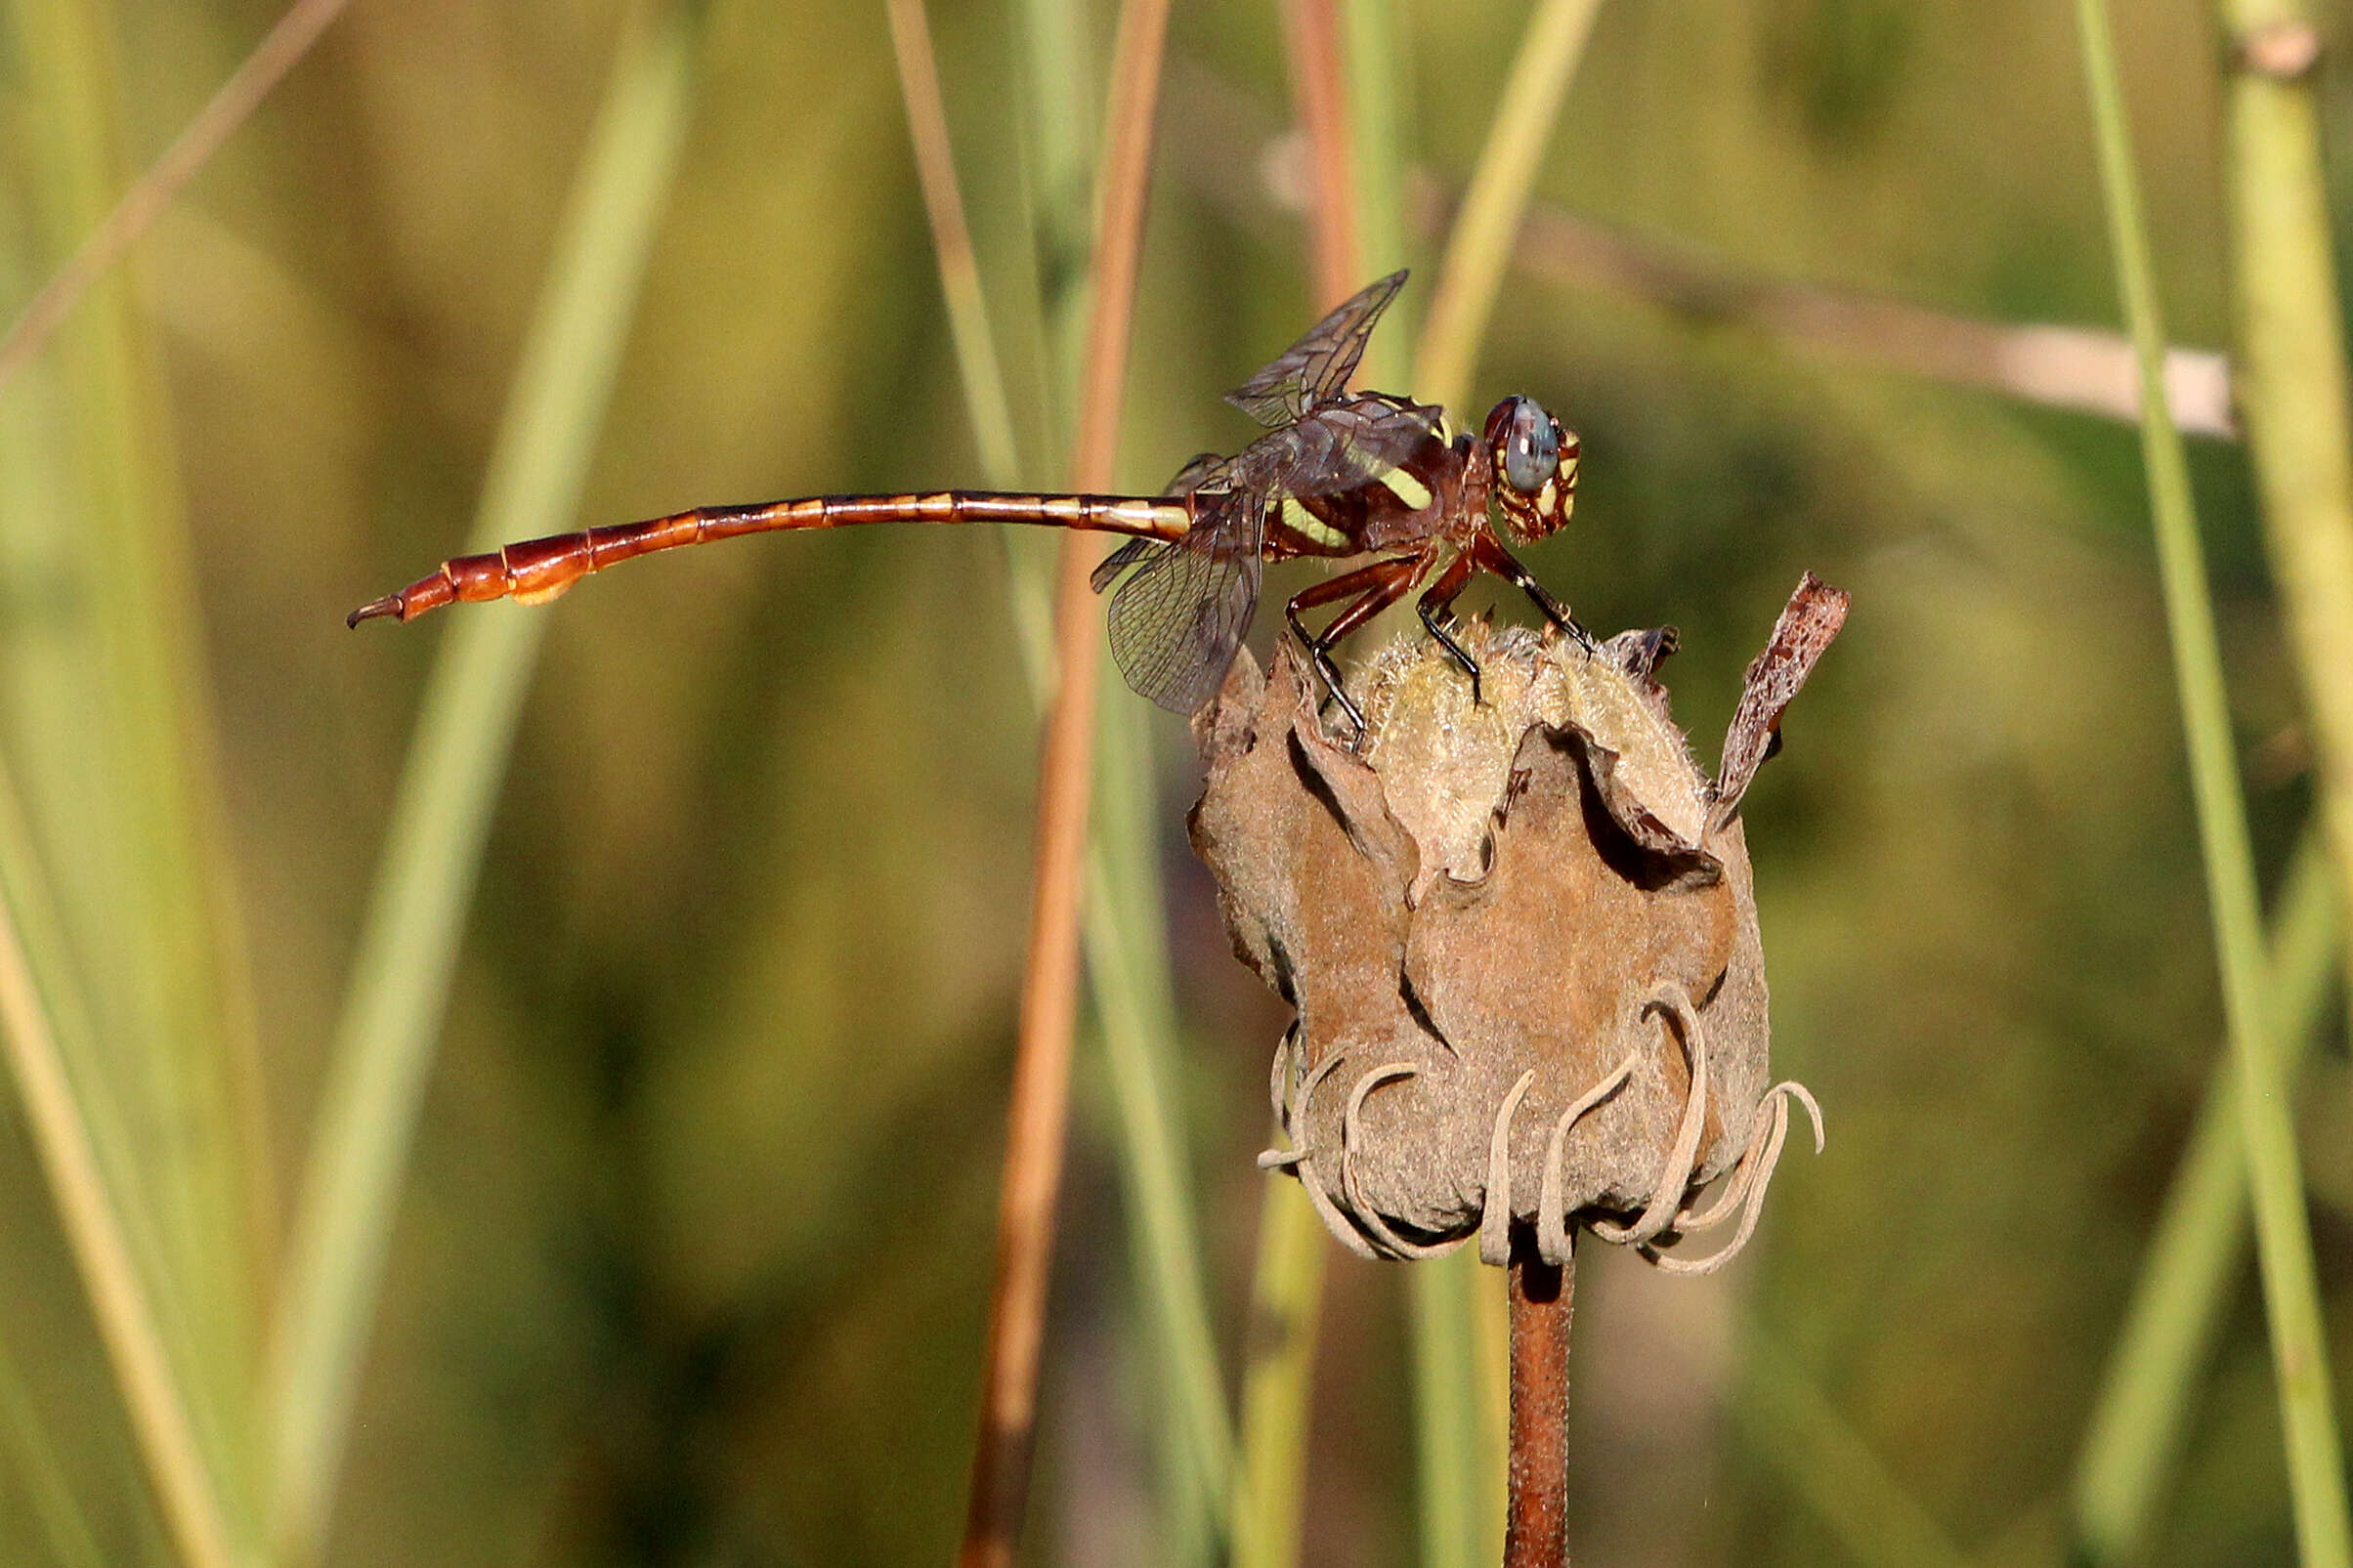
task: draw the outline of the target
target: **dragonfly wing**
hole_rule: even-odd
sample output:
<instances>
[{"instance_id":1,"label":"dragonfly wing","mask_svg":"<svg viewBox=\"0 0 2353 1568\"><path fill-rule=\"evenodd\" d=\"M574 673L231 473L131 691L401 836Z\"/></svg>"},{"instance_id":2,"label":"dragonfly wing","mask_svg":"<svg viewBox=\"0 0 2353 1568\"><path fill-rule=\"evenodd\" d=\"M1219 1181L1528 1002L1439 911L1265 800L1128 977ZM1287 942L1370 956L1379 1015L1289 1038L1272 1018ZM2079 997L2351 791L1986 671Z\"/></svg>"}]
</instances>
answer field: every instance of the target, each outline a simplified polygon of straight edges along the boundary
<instances>
[{"instance_id":1,"label":"dragonfly wing","mask_svg":"<svg viewBox=\"0 0 2353 1568\"><path fill-rule=\"evenodd\" d=\"M1212 489L1225 488L1230 460L1215 452L1202 452L1191 459L1168 482L1161 493L1167 496L1185 496L1209 485ZM1169 541L1139 536L1127 541L1095 567L1090 577L1091 589L1100 594L1131 567L1161 549Z\"/></svg>"},{"instance_id":2,"label":"dragonfly wing","mask_svg":"<svg viewBox=\"0 0 2353 1568\"><path fill-rule=\"evenodd\" d=\"M1139 536L1131 538L1108 556L1093 569L1090 578L1091 588L1097 593L1103 592L1129 568L1154 554L1174 547L1174 541Z\"/></svg>"},{"instance_id":3,"label":"dragonfly wing","mask_svg":"<svg viewBox=\"0 0 2353 1568\"><path fill-rule=\"evenodd\" d=\"M1228 465L1228 459L1217 452L1203 451L1187 461L1163 488L1166 495L1186 495L1206 487L1216 488L1209 482Z\"/></svg>"},{"instance_id":4,"label":"dragonfly wing","mask_svg":"<svg viewBox=\"0 0 2353 1568\"><path fill-rule=\"evenodd\" d=\"M1202 514L1184 537L1171 541L1137 540L1145 549L1123 548L1111 558L1134 567L1112 599L1108 614L1109 643L1127 684L1161 706L1185 715L1198 710L1218 691L1251 622L1261 589L1262 503L1248 494L1232 493ZM1099 592L1111 578L1099 570L1094 582Z\"/></svg>"},{"instance_id":5,"label":"dragonfly wing","mask_svg":"<svg viewBox=\"0 0 2353 1568\"><path fill-rule=\"evenodd\" d=\"M1439 410L1367 395L1325 403L1291 426L1263 436L1233 460L1237 487L1265 494L1286 493L1301 497L1331 494L1356 487L1401 467L1416 451L1438 437Z\"/></svg>"},{"instance_id":6,"label":"dragonfly wing","mask_svg":"<svg viewBox=\"0 0 2353 1568\"><path fill-rule=\"evenodd\" d=\"M1290 348L1224 399L1262 424L1278 428L1297 420L1320 403L1340 396L1362 355L1373 327L1407 276L1402 269L1367 286L1321 320Z\"/></svg>"}]
</instances>

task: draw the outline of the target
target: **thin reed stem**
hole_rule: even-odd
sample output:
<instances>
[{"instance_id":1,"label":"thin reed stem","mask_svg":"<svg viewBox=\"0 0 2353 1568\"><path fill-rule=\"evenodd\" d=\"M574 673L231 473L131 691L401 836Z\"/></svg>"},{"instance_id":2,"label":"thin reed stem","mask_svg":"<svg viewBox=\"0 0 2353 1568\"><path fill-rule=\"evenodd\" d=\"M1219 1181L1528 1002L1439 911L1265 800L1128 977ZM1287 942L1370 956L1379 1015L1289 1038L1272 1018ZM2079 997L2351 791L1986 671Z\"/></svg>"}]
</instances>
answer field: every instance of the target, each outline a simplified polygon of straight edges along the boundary
<instances>
[{"instance_id":1,"label":"thin reed stem","mask_svg":"<svg viewBox=\"0 0 2353 1568\"><path fill-rule=\"evenodd\" d=\"M2265 976L2258 899L2214 620L2181 439L2167 413L2161 387L2163 331L2105 0L2078 0L2077 12L2118 286L2142 368L2142 444L2189 753L2226 1015L2237 1071L2262 1279L2299 1547L2305 1568L2345 1568L2353 1562L2353 1528L2348 1525L2341 1456L2299 1159Z\"/></svg>"},{"instance_id":2,"label":"thin reed stem","mask_svg":"<svg viewBox=\"0 0 2353 1568\"><path fill-rule=\"evenodd\" d=\"M305 1172L270 1365L271 1539L287 1563L305 1563L321 1552L394 1217L492 811L546 616L527 610L487 607L450 622L431 673L364 926ZM628 28L568 202L495 445L469 548L557 531L575 515L690 116L701 5L677 2Z\"/></svg>"},{"instance_id":3,"label":"thin reed stem","mask_svg":"<svg viewBox=\"0 0 2353 1568\"><path fill-rule=\"evenodd\" d=\"M2098 1399L2086 1425L2072 1494L2077 1553L2090 1564L2140 1561L2153 1540L2161 1489L2180 1453L2203 1368L2246 1256L2247 1169L2234 1061L2225 1043L2157 1222ZM2282 1072L2293 1087L2325 1023L2346 933L2346 913L2321 829L2315 825L2295 856L2273 922L2267 987L2277 1001Z\"/></svg>"},{"instance_id":4,"label":"thin reed stem","mask_svg":"<svg viewBox=\"0 0 2353 1568\"><path fill-rule=\"evenodd\" d=\"M33 357L96 280L136 240L252 112L346 6L349 0L296 0L153 164L122 195L115 205L25 306L0 341L0 387L5 387L15 371Z\"/></svg>"},{"instance_id":5,"label":"thin reed stem","mask_svg":"<svg viewBox=\"0 0 2353 1568\"><path fill-rule=\"evenodd\" d=\"M1056 695L1047 722L1041 776L1035 889L1001 1195L996 1274L983 1372L981 1419L960 1562L968 1568L1010 1564L1017 1544L1035 1437L1037 1383L1067 1114L1069 1065L1076 996L1080 900L1096 708L1100 614L1089 578L1103 546L1074 531L1061 541L1056 595ZM1129 0L1122 10L1114 55L1091 281L1093 297L1082 363L1080 416L1072 465L1073 489L1104 489L1112 483L1168 10L1166 0Z\"/></svg>"},{"instance_id":6,"label":"thin reed stem","mask_svg":"<svg viewBox=\"0 0 2353 1568\"><path fill-rule=\"evenodd\" d=\"M1818 1381L1753 1320L1741 1335L1740 1370L1747 1388L1733 1405L1751 1452L1779 1474L1791 1494L1810 1507L1857 1568L1966 1568L1970 1560L1821 1391Z\"/></svg>"},{"instance_id":7,"label":"thin reed stem","mask_svg":"<svg viewBox=\"0 0 2353 1568\"><path fill-rule=\"evenodd\" d=\"M2134 348L2123 333L2076 324L1983 320L1886 295L1742 273L1693 247L1635 234L1552 204L1530 201L1510 259L1521 283L1592 291L1647 304L1707 331L1744 330L1851 364L1960 387L1985 389L2020 402L2137 424L2140 397ZM1288 199L1262 178L1264 137L1273 131L1262 106L1201 67L1188 72L1191 96L1202 106L1171 147L1184 181L1241 223L1257 224ZM2218 351L2176 345L2165 354L2165 393L2176 423L2188 435L2221 441L2239 440L2232 365ZM1404 172L1413 234L1440 234L1460 203L1461 193L1419 165ZM1361 376L1371 386L1404 385L1387 366ZM1374 246L1367 254L1402 258L1401 248ZM1371 345L1376 355L1391 334L1386 330ZM1412 304L1411 290L1391 312Z\"/></svg>"},{"instance_id":8,"label":"thin reed stem","mask_svg":"<svg viewBox=\"0 0 2353 1568\"><path fill-rule=\"evenodd\" d=\"M1221 1538L1233 1482L1235 1441L1210 1322L1199 1231L1183 1152L1175 1005L1155 852L1158 794L1152 787L1148 710L1118 682L1105 680L1099 720L1096 823L1089 844L1083 935L1116 1113L1136 1273L1143 1292L1157 1376L1190 1496L1173 1503L1191 1522L1187 1535Z\"/></svg>"},{"instance_id":9,"label":"thin reed stem","mask_svg":"<svg viewBox=\"0 0 2353 1568\"><path fill-rule=\"evenodd\" d=\"M1348 289L1410 262L1405 146L1413 95L1409 58L1400 46L1396 0L1350 0L1341 11L1342 49L1352 185L1351 209L1358 250L1356 271L1368 276L1349 279ZM1419 310L1410 291L1392 308L1385 330L1373 334L1358 371L1358 383L1378 388L1410 385L1410 336L1398 315Z\"/></svg>"},{"instance_id":10,"label":"thin reed stem","mask_svg":"<svg viewBox=\"0 0 2353 1568\"><path fill-rule=\"evenodd\" d=\"M1550 147L1561 105L1581 59L1602 0L1540 0L1519 48L1468 191L1449 236L1425 324L1419 355L1419 398L1447 406L1459 404L1469 394L1493 305L1521 226L1537 173Z\"/></svg>"},{"instance_id":11,"label":"thin reed stem","mask_svg":"<svg viewBox=\"0 0 2353 1568\"><path fill-rule=\"evenodd\" d=\"M101 1336L150 1482L154 1489L168 1532L187 1568L231 1568L247 1560L235 1543L216 1477L209 1470L199 1447L194 1423L107 1181L21 932L27 926L47 928L52 922L30 873L35 862L11 781L0 772L0 1041Z\"/></svg>"},{"instance_id":12,"label":"thin reed stem","mask_svg":"<svg viewBox=\"0 0 2353 1568\"><path fill-rule=\"evenodd\" d=\"M1335 0L1285 0L1282 13L1295 115L1308 151L1309 259L1318 310L1329 310L1354 292L1364 282L1354 213L1354 165Z\"/></svg>"},{"instance_id":13,"label":"thin reed stem","mask_svg":"<svg viewBox=\"0 0 2353 1568\"><path fill-rule=\"evenodd\" d=\"M887 0L886 8L904 105L965 399L984 476L993 487L1010 489L1016 485L1017 459L1010 407L986 308L953 156L935 57L922 0Z\"/></svg>"},{"instance_id":14,"label":"thin reed stem","mask_svg":"<svg viewBox=\"0 0 2353 1568\"><path fill-rule=\"evenodd\" d=\"M2353 401L2348 398L2344 336L2316 84L2320 41L2302 0L2218 0L2217 11L2231 44L2225 89L2225 177L2241 376L2240 400L2274 577L2301 680L2324 817L2343 897L2353 906Z\"/></svg>"}]
</instances>

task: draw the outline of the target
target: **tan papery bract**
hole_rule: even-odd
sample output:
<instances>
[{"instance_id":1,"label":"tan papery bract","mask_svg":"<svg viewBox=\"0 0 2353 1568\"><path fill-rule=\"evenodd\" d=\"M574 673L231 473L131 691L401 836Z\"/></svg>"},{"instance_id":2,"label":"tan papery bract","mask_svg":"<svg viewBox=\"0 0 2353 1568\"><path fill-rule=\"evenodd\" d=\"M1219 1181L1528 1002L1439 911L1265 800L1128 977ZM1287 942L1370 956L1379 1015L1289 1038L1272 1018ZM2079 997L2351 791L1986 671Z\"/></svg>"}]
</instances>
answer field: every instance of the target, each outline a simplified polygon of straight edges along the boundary
<instances>
[{"instance_id":1,"label":"tan papery bract","mask_svg":"<svg viewBox=\"0 0 2353 1568\"><path fill-rule=\"evenodd\" d=\"M1318 720L1311 679L1286 642L1268 676L1244 653L1216 701L1195 720L1209 778L1190 819L1193 844L1215 874L1236 954L1298 1009L1273 1064L1272 1101L1290 1146L1262 1160L1296 1172L1336 1237L1367 1256L1433 1256L1476 1236L1487 1261L1504 1262L1513 1226L1530 1227L1542 1256L1560 1262L1576 1223L1680 1272L1717 1267L1747 1239L1796 1099L1820 1123L1811 1096L1796 1084L1769 1084L1767 990L1738 797L1774 744L1780 715L1845 616L1846 596L1807 576L1750 672L1718 782L1694 763L1652 668L1675 645L1672 631L1624 633L1590 657L1565 639L1469 625L1460 636L1481 669L1482 699L1434 640L1411 636L1385 652L1357 682L1370 728L1361 753L1331 738ZM1738 1215L1733 1243L1703 1259L1676 1255L1682 1238ZM1721 1197L1696 1208L1703 1188L1729 1174Z\"/></svg>"}]
</instances>

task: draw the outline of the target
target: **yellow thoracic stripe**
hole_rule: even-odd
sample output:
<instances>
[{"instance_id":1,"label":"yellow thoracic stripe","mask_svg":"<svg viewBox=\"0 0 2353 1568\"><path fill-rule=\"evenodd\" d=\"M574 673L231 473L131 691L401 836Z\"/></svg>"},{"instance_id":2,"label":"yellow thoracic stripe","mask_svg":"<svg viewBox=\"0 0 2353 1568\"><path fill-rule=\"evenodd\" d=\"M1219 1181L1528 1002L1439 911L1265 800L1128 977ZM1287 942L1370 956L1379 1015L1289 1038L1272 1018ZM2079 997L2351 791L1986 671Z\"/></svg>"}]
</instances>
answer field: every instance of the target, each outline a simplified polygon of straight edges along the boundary
<instances>
[{"instance_id":1,"label":"yellow thoracic stripe","mask_svg":"<svg viewBox=\"0 0 2353 1568\"><path fill-rule=\"evenodd\" d=\"M1281 501L1282 521L1299 533L1321 544L1337 547L1347 544L1346 535L1313 514L1296 497L1285 495Z\"/></svg>"},{"instance_id":2,"label":"yellow thoracic stripe","mask_svg":"<svg viewBox=\"0 0 2353 1568\"><path fill-rule=\"evenodd\" d=\"M1405 468L1399 467L1389 470L1380 476L1380 481L1406 507L1417 511L1430 505L1433 495L1425 484Z\"/></svg>"}]
</instances>

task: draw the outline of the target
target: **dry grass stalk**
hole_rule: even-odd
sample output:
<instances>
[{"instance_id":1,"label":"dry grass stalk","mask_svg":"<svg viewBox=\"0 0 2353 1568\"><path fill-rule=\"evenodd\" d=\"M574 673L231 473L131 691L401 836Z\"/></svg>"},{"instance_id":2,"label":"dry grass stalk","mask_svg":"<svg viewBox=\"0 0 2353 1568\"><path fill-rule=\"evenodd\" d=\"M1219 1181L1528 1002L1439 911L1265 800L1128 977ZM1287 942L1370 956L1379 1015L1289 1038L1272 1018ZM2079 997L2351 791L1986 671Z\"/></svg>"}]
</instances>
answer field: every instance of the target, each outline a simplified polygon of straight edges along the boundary
<instances>
[{"instance_id":1,"label":"dry grass stalk","mask_svg":"<svg viewBox=\"0 0 2353 1568\"><path fill-rule=\"evenodd\" d=\"M1036 879L1000 1209L996 1276L984 1364L981 1419L960 1561L966 1568L1011 1564L1024 1509L1035 1426L1036 1391L1063 1149L1078 955L1080 900L1094 730L1100 610L1088 579L1102 550L1098 541L1074 530L1061 543L1056 605L1057 692L1048 715L1042 768ZM1073 489L1084 491L1111 488L1168 6L1166 0L1134 0L1123 9L1115 56L1093 277L1094 297L1082 374L1081 422L1073 459Z\"/></svg>"},{"instance_id":2,"label":"dry grass stalk","mask_svg":"<svg viewBox=\"0 0 2353 1568\"><path fill-rule=\"evenodd\" d=\"M296 0L166 150L124 193L115 206L25 306L0 342L0 386L35 355L91 285L147 229L253 111L341 12L349 0Z\"/></svg>"}]
</instances>

